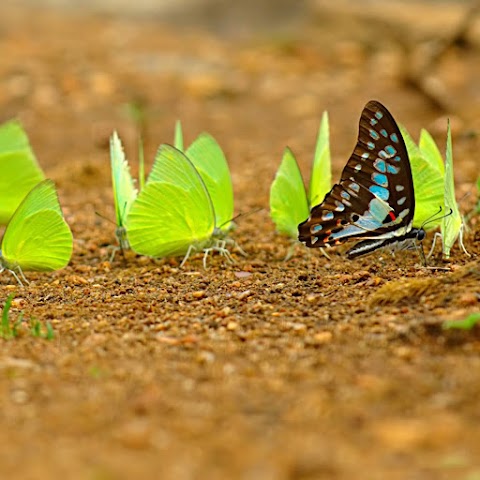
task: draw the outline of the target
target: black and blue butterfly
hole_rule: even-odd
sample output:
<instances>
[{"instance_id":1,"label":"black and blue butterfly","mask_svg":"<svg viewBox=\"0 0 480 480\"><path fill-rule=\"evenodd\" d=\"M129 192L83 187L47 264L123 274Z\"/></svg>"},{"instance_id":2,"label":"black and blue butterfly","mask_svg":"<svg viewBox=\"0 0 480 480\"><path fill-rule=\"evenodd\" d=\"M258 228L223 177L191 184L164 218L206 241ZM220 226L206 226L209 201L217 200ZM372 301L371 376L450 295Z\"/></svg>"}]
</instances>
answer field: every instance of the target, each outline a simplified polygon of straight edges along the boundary
<instances>
[{"instance_id":1,"label":"black and blue butterfly","mask_svg":"<svg viewBox=\"0 0 480 480\"><path fill-rule=\"evenodd\" d=\"M389 111L378 101L371 101L366 104L360 119L357 144L342 173L340 183L335 185L325 197L322 203L312 208L308 219L299 225L299 240L309 247L335 246L354 239L364 239L347 251L347 258L355 258L385 247L396 249L410 249L425 238L425 230L412 227L415 208L415 196L410 163L406 147L398 126Z\"/></svg>"}]
</instances>

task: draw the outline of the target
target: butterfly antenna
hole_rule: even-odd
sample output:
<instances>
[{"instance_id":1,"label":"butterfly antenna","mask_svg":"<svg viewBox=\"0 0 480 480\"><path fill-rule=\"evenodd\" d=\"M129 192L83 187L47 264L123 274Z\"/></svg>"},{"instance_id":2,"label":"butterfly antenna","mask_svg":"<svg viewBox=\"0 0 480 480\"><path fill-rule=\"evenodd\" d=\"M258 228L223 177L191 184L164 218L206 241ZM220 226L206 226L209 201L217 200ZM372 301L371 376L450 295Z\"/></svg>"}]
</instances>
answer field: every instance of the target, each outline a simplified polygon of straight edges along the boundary
<instances>
[{"instance_id":1,"label":"butterfly antenna","mask_svg":"<svg viewBox=\"0 0 480 480\"><path fill-rule=\"evenodd\" d=\"M241 217L244 217L266 209L263 207L258 207L246 212L241 212L235 216L219 225L217 228L220 228L227 224L236 220Z\"/></svg>"},{"instance_id":2,"label":"butterfly antenna","mask_svg":"<svg viewBox=\"0 0 480 480\"><path fill-rule=\"evenodd\" d=\"M105 216L97 211L95 211L95 214L101 218L107 221L116 225L116 222L115 222L109 218Z\"/></svg>"},{"instance_id":3,"label":"butterfly antenna","mask_svg":"<svg viewBox=\"0 0 480 480\"><path fill-rule=\"evenodd\" d=\"M439 210L439 211L431 216L432 217L427 218L421 226L422 229L426 229L424 228L430 223L435 222L442 219L447 217L453 214L453 209L449 207L449 213L439 216L437 215L440 215L443 209L440 205Z\"/></svg>"}]
</instances>

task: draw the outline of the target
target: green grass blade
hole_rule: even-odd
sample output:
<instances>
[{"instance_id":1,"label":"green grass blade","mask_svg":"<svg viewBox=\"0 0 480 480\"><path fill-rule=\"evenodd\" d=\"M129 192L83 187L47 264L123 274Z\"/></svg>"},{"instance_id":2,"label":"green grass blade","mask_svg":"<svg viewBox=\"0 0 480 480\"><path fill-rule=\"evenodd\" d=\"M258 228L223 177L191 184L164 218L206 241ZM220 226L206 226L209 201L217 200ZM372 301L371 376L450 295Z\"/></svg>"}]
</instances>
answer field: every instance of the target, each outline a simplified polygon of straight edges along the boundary
<instances>
[{"instance_id":1,"label":"green grass blade","mask_svg":"<svg viewBox=\"0 0 480 480\"><path fill-rule=\"evenodd\" d=\"M446 330L450 329L454 329L471 330L480 320L480 313L472 313L465 318L461 320L448 320L442 323L442 329Z\"/></svg>"}]
</instances>

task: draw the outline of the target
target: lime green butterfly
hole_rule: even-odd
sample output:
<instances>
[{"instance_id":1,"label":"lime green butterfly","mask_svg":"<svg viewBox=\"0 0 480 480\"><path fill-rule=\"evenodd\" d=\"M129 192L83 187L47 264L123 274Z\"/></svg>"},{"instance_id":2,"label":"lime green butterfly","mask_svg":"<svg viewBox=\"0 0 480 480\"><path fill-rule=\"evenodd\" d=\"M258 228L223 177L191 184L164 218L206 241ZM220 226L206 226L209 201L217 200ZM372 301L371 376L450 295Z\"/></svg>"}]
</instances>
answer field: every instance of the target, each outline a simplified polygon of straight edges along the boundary
<instances>
[{"instance_id":1,"label":"lime green butterfly","mask_svg":"<svg viewBox=\"0 0 480 480\"><path fill-rule=\"evenodd\" d=\"M466 255L471 256L466 250L463 243L463 233L464 225L455 196L452 141L451 138L450 124L448 121L447 130L447 138L445 162L445 179L444 200L447 213L451 211L451 215L447 215L443 218L441 227L442 249L444 257L449 258L451 249L457 238L462 249Z\"/></svg>"},{"instance_id":2,"label":"lime green butterfly","mask_svg":"<svg viewBox=\"0 0 480 480\"><path fill-rule=\"evenodd\" d=\"M129 248L126 226L126 219L133 203L136 198L138 193L131 175L129 165L124 153L122 144L118 136L117 132L114 132L110 140L110 151L111 165L112 181L116 219L116 228L115 233L122 251Z\"/></svg>"},{"instance_id":3,"label":"lime green butterfly","mask_svg":"<svg viewBox=\"0 0 480 480\"><path fill-rule=\"evenodd\" d=\"M209 134L201 134L187 150L185 154L170 145L161 145L158 151L150 174L144 187L131 207L127 220L127 229L131 247L136 253L157 258L184 255L183 265L193 251L204 251L204 267L209 252L217 251L233 262L231 255L225 247L227 243L225 237L232 225L233 211L233 192L230 174L224 154L214 139Z\"/></svg>"},{"instance_id":4,"label":"lime green butterfly","mask_svg":"<svg viewBox=\"0 0 480 480\"><path fill-rule=\"evenodd\" d=\"M22 286L22 283L18 275L28 284L22 271L52 271L61 269L67 265L71 257L73 245L72 234L63 216L54 184L51 180L44 180L35 186L26 196L16 210L7 226L2 240L0 254L0 272L8 269Z\"/></svg>"},{"instance_id":5,"label":"lime green butterfly","mask_svg":"<svg viewBox=\"0 0 480 480\"><path fill-rule=\"evenodd\" d=\"M420 138L419 146L417 146L405 128L401 125L400 129L406 145L411 167L414 187L415 199L415 210L413 222L413 228L425 228L429 230L439 226L441 223L441 217L437 214L444 209L444 175L443 160L435 143L426 130L422 130Z\"/></svg>"},{"instance_id":6,"label":"lime green butterfly","mask_svg":"<svg viewBox=\"0 0 480 480\"><path fill-rule=\"evenodd\" d=\"M406 143L412 167L412 173L414 182L416 206L413 226L418 227L422 226L429 229L440 226L442 232L435 234L429 256L433 253L437 237L442 239L442 250L445 258L449 258L451 248L458 237L462 251L469 255L463 244L463 232L464 224L455 198L453 164L453 157L450 124L447 128L447 139L445 164L439 149L432 137L426 130L422 129L418 147L415 144L405 129L402 127L402 134ZM441 208L445 215L436 215Z\"/></svg>"},{"instance_id":7,"label":"lime green butterfly","mask_svg":"<svg viewBox=\"0 0 480 480\"><path fill-rule=\"evenodd\" d=\"M306 191L298 164L292 151L287 147L284 152L282 161L270 189L270 214L278 232L293 239L298 240L298 225L308 217L312 206L320 203L331 188L331 162L329 140L329 125L328 114L324 111L319 129L313 163L308 196Z\"/></svg>"},{"instance_id":8,"label":"lime green butterfly","mask_svg":"<svg viewBox=\"0 0 480 480\"><path fill-rule=\"evenodd\" d=\"M177 121L175 126L174 147L186 155L196 168L206 186L213 203L215 212L216 222L222 232L226 234L234 226L232 221L234 208L233 191L230 174L225 156L221 148L213 137L206 133L201 133L185 151L184 146L183 133L181 122Z\"/></svg>"},{"instance_id":9,"label":"lime green butterfly","mask_svg":"<svg viewBox=\"0 0 480 480\"><path fill-rule=\"evenodd\" d=\"M38 164L34 154L30 146L27 135L21 126L17 121L10 121L0 126L0 171L2 172L0 178L0 224L6 224L9 220L27 193L37 184L45 178L43 173Z\"/></svg>"}]
</instances>

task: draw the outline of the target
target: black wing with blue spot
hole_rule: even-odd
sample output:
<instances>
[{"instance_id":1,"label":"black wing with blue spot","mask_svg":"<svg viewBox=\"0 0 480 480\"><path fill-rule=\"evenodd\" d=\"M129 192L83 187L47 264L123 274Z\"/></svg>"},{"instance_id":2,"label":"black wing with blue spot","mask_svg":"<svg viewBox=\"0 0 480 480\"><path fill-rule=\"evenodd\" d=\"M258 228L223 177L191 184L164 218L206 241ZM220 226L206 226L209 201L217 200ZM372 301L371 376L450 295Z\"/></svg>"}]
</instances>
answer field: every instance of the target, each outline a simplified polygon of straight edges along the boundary
<instances>
[{"instance_id":1,"label":"black wing with blue spot","mask_svg":"<svg viewBox=\"0 0 480 480\"><path fill-rule=\"evenodd\" d=\"M413 184L410 164L405 144L394 118L384 106L376 101L369 101L365 107L360 118L357 144L344 169L339 184L335 184L322 203L312 208L308 219L299 225L299 240L311 247L318 247L341 244L348 240L358 238L388 238L403 235L411 231L415 205Z\"/></svg>"}]
</instances>

